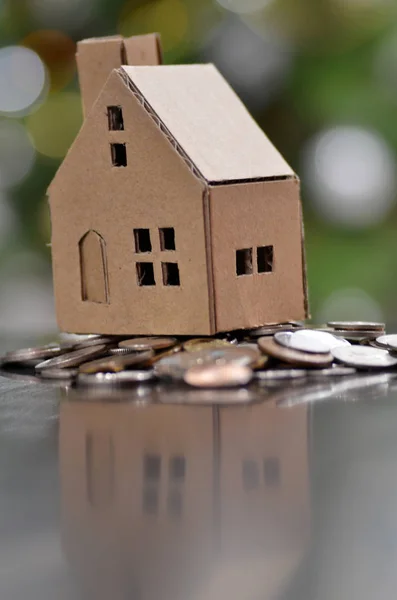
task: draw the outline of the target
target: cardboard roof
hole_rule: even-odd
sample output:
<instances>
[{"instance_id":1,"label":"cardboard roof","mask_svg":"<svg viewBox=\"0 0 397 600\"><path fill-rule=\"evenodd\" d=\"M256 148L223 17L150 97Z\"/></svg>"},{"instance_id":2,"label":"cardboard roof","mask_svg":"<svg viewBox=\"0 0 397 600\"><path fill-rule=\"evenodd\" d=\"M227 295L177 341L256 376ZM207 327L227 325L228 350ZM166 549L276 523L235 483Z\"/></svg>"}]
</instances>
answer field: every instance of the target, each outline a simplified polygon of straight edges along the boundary
<instances>
[{"instance_id":1,"label":"cardboard roof","mask_svg":"<svg viewBox=\"0 0 397 600\"><path fill-rule=\"evenodd\" d=\"M133 86L142 95L206 180L213 183L241 180L280 178L294 176L294 172L256 123L238 97L219 72L213 65L145 66L122 66Z\"/></svg>"}]
</instances>

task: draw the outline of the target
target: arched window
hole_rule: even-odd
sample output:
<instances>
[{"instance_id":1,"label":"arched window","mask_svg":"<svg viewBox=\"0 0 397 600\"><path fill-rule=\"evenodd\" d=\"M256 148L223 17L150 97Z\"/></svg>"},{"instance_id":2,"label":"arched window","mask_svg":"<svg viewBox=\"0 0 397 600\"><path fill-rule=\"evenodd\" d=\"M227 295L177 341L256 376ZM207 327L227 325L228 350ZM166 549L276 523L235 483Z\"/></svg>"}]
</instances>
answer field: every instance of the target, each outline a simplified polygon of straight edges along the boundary
<instances>
[{"instance_id":1,"label":"arched window","mask_svg":"<svg viewBox=\"0 0 397 600\"><path fill-rule=\"evenodd\" d=\"M90 230L79 241L80 266L81 272L81 286L82 300L85 301L108 304L110 302L106 253L106 243L102 236L94 230Z\"/></svg>"}]
</instances>

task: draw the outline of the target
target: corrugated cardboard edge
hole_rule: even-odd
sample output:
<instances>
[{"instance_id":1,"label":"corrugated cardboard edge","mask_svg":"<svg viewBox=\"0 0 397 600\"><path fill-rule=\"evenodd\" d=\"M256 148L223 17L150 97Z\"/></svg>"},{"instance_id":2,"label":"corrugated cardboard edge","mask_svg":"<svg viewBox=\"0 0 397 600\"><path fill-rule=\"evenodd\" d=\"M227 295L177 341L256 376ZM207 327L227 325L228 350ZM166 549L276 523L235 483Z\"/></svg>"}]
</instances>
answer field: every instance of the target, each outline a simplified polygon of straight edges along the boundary
<instances>
[{"instance_id":1,"label":"corrugated cardboard edge","mask_svg":"<svg viewBox=\"0 0 397 600\"><path fill-rule=\"evenodd\" d=\"M303 210L301 192L301 185L300 178L295 174L295 179L297 184L299 188L300 208L300 212L301 226L302 231L301 235L302 241L302 267L304 299L304 307L306 319L311 319L308 285L307 268L306 252L305 239L305 230L303 214Z\"/></svg>"},{"instance_id":2,"label":"corrugated cardboard edge","mask_svg":"<svg viewBox=\"0 0 397 600\"><path fill-rule=\"evenodd\" d=\"M210 206L210 188L207 186L203 194L204 231L205 235L206 256L207 264L208 291L209 295L209 305L210 327L211 334L217 333L216 314L215 291L213 261L212 254L211 229Z\"/></svg>"}]
</instances>

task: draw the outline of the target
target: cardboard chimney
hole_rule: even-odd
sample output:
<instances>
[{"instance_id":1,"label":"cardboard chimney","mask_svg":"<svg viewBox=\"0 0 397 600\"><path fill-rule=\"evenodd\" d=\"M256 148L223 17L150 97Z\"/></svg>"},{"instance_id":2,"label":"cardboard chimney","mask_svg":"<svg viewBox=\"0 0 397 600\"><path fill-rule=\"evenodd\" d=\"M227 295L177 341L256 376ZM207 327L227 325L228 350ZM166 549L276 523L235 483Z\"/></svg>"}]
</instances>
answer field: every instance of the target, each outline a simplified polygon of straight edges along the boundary
<instances>
[{"instance_id":1,"label":"cardboard chimney","mask_svg":"<svg viewBox=\"0 0 397 600\"><path fill-rule=\"evenodd\" d=\"M299 179L246 110L242 103L213 65L160 66L161 54L158 36L151 35L125 40L118 37L79 43L77 59L86 118L80 132L49 189L52 230L53 273L58 320L61 330L78 333L208 335L227 330L250 328L274 322L306 318L307 306L302 218Z\"/></svg>"}]
</instances>

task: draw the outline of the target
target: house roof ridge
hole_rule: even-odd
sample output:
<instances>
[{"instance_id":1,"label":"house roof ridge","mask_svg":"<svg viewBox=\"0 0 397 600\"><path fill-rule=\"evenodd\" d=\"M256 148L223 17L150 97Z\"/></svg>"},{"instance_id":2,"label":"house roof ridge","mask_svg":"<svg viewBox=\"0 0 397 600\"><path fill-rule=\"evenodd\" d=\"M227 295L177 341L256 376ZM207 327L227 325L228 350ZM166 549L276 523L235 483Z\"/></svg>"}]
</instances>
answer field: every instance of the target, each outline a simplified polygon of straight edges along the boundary
<instances>
[{"instance_id":1,"label":"house roof ridge","mask_svg":"<svg viewBox=\"0 0 397 600\"><path fill-rule=\"evenodd\" d=\"M122 67L116 70L126 85L149 115L157 126L167 138L171 144L184 161L193 174L200 180L208 186L209 182L199 170L192 159L188 155L179 143L171 131L167 128L162 120L147 100L144 95L134 83L129 76L125 69Z\"/></svg>"}]
</instances>

